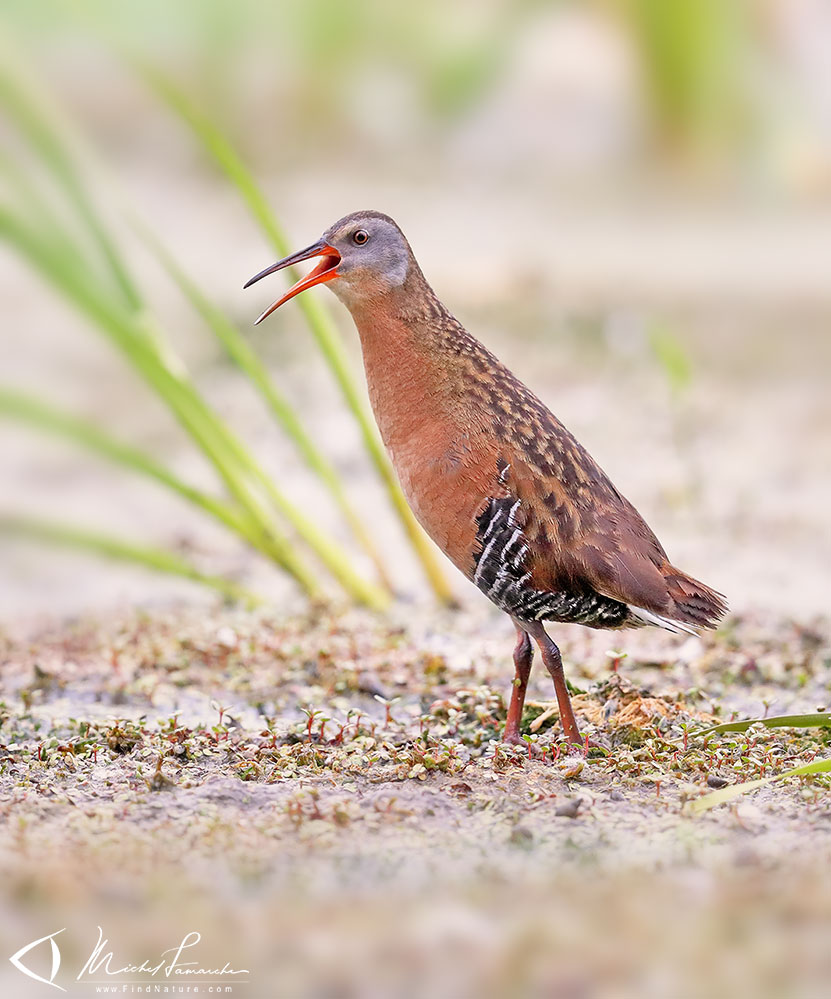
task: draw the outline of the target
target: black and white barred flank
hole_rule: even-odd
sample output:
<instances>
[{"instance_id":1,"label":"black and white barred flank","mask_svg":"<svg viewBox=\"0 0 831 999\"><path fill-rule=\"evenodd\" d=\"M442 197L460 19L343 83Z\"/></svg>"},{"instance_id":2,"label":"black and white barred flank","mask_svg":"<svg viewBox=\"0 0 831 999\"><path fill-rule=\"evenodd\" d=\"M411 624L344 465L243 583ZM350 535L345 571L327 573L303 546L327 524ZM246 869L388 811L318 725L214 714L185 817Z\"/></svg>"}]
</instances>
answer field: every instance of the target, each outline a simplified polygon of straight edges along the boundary
<instances>
[{"instance_id":1,"label":"black and white barred flank","mask_svg":"<svg viewBox=\"0 0 831 999\"><path fill-rule=\"evenodd\" d=\"M491 498L477 520L478 551L475 557L474 583L501 609L522 621L545 620L584 624L591 627L611 628L647 622L632 621L629 605L594 592L574 594L536 590L530 583L531 573L523 567L529 547L517 522L520 500L509 498Z\"/></svg>"}]
</instances>

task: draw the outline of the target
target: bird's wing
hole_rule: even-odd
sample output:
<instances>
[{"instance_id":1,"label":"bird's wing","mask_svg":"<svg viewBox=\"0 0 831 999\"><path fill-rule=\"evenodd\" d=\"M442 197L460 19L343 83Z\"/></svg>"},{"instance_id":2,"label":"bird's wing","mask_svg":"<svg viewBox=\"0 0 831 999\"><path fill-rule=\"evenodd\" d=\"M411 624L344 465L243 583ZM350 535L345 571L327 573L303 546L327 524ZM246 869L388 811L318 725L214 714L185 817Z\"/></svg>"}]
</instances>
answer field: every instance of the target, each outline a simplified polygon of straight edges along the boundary
<instances>
[{"instance_id":1,"label":"bird's wing","mask_svg":"<svg viewBox=\"0 0 831 999\"><path fill-rule=\"evenodd\" d=\"M585 451L577 445L558 454L549 452L547 468L542 475L537 464L524 461L522 455L512 454L512 492L520 499L525 533L530 543L530 563L533 585L544 589L591 589L605 596L658 613L665 613L671 609L666 581L660 567L668 561L660 543L638 512L618 491Z\"/></svg>"},{"instance_id":2,"label":"bird's wing","mask_svg":"<svg viewBox=\"0 0 831 999\"><path fill-rule=\"evenodd\" d=\"M712 626L727 609L722 596L673 567L660 543L633 505L625 498L575 438L534 394L493 358L495 383L508 404L497 407L499 419L491 424L492 441L499 450L501 496L520 500L514 516L527 549L522 568L530 574L526 585L552 592L594 592L629 605L633 610L699 626Z\"/></svg>"}]
</instances>

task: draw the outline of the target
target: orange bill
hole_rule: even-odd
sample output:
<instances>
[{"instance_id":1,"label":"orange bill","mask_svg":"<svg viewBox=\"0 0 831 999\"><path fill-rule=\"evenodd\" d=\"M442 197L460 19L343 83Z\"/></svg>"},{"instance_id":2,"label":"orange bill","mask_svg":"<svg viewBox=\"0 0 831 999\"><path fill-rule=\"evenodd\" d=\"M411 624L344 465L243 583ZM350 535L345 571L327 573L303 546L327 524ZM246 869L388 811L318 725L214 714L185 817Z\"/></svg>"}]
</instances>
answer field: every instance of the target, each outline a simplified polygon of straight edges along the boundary
<instances>
[{"instance_id":1,"label":"orange bill","mask_svg":"<svg viewBox=\"0 0 831 999\"><path fill-rule=\"evenodd\" d=\"M331 280L337 276L337 267L341 260L339 252L325 241L321 240L307 248L286 257L269 266L250 279L243 287L247 288L266 276L310 258L321 257L320 261L307 276L298 281L279 299L261 314L255 321L256 326L287 301L311 287Z\"/></svg>"}]
</instances>

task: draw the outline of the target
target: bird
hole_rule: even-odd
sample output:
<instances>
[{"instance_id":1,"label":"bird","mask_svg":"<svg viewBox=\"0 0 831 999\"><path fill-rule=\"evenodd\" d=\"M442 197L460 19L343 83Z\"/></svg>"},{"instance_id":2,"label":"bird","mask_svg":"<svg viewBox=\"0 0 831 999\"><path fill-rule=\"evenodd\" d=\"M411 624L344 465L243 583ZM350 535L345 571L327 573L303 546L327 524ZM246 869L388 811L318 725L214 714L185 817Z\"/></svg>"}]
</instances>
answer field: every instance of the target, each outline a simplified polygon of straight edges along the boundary
<instances>
[{"instance_id":1,"label":"bird","mask_svg":"<svg viewBox=\"0 0 831 999\"><path fill-rule=\"evenodd\" d=\"M502 740L523 745L520 727L535 645L553 682L563 739L576 746L584 744L570 698L559 649L546 630L545 623L575 623L597 629L655 626L680 634L715 628L728 609L724 596L675 567L645 520L547 406L452 315L429 285L402 230L391 217L375 210L348 214L328 228L317 242L268 266L245 283L245 288L280 270L317 257L317 265L257 318L258 324L293 297L324 283L350 311L359 335L370 402L382 438L410 506L423 528L454 565L512 620L516 633L513 661L515 675Z\"/></svg>"}]
</instances>

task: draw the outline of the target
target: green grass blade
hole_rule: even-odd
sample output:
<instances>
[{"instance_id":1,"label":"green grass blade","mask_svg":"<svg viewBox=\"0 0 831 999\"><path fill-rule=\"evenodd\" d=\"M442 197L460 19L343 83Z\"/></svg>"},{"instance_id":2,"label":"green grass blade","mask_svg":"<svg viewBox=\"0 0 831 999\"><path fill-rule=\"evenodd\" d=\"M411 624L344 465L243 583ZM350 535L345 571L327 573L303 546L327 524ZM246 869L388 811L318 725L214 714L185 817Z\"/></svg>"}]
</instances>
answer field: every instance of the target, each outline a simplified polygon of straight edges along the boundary
<instances>
[{"instance_id":1,"label":"green grass blade","mask_svg":"<svg viewBox=\"0 0 831 999\"><path fill-rule=\"evenodd\" d=\"M692 380L692 367L690 359L677 336L668 326L658 323L649 331L649 343L654 356L663 370L672 391L678 397L688 389Z\"/></svg>"},{"instance_id":2,"label":"green grass blade","mask_svg":"<svg viewBox=\"0 0 831 999\"><path fill-rule=\"evenodd\" d=\"M194 390L174 374L166 360L159 356L145 331L137 327L135 321L101 296L100 292L79 279L74 267L50 244L42 242L10 212L0 208L0 238L4 238L22 254L34 268L95 323L124 354L132 366L167 404L180 423L212 462L232 495L256 522L258 532L272 559L292 574L311 596L319 593L316 581L275 525L250 488L228 448L224 436L216 430L219 421Z\"/></svg>"},{"instance_id":3,"label":"green grass blade","mask_svg":"<svg viewBox=\"0 0 831 999\"><path fill-rule=\"evenodd\" d=\"M149 455L104 433L95 425L63 412L58 411L34 398L0 386L0 416L19 420L36 429L61 436L140 475L155 480L209 514L256 547L261 547L261 540L241 513L221 500L207 494L184 482Z\"/></svg>"},{"instance_id":4,"label":"green grass blade","mask_svg":"<svg viewBox=\"0 0 831 999\"><path fill-rule=\"evenodd\" d=\"M58 545L83 550L117 560L127 562L172 575L187 579L216 590L227 599L253 606L263 603L262 598L225 577L204 573L177 555L165 550L137 544L95 531L38 519L2 514L0 518L0 533L15 537L25 537L52 545Z\"/></svg>"},{"instance_id":5,"label":"green grass blade","mask_svg":"<svg viewBox=\"0 0 831 999\"><path fill-rule=\"evenodd\" d=\"M345 551L322 531L278 490L272 479L257 466L251 469L259 479L261 486L274 507L289 521L302 539L310 546L326 567L351 596L370 607L380 610L386 608L390 601L389 592L365 580L355 572Z\"/></svg>"},{"instance_id":6,"label":"green grass blade","mask_svg":"<svg viewBox=\"0 0 831 999\"><path fill-rule=\"evenodd\" d=\"M114 242L110 237L87 190L70 149L72 142L66 131L65 124L35 82L13 57L8 44L0 36L0 102L39 157L62 187L81 221L90 235L108 269L117 289L127 305L134 310L141 308L142 301L136 285L132 280Z\"/></svg>"},{"instance_id":7,"label":"green grass blade","mask_svg":"<svg viewBox=\"0 0 831 999\"><path fill-rule=\"evenodd\" d=\"M694 815L701 814L719 805L736 798L747 792L776 781L791 777L806 776L823 773L831 773L831 759L827 759L792 768L777 775L725 787L689 802L688 809Z\"/></svg>"},{"instance_id":8,"label":"green grass blade","mask_svg":"<svg viewBox=\"0 0 831 999\"><path fill-rule=\"evenodd\" d=\"M152 233L142 226L136 226L144 240L170 276L221 343L229 356L248 377L264 399L273 415L295 445L310 469L315 472L328 489L358 540L372 559L385 586L390 589L389 580L377 548L350 503L336 470L311 439L296 412L275 385L263 363L247 341L223 312L208 299Z\"/></svg>"},{"instance_id":9,"label":"green grass blade","mask_svg":"<svg viewBox=\"0 0 831 999\"><path fill-rule=\"evenodd\" d=\"M5 150L0 149L0 174L11 188L14 202L18 207L25 206L25 215L40 232L48 233L63 242L64 246L68 246L70 242L56 216L47 206L32 177L31 172L12 159Z\"/></svg>"},{"instance_id":10,"label":"green grass blade","mask_svg":"<svg viewBox=\"0 0 831 999\"><path fill-rule=\"evenodd\" d=\"M393 507L400 519L412 546L436 595L445 603L453 603L452 593L438 562L435 551L411 511L389 462L371 417L349 369L348 357L337 331L327 312L316 298L305 294L298 299L298 304L339 387L348 406L359 426L366 449L385 487ZM207 117L201 114L169 80L146 63L138 64L139 71L170 108L189 125L198 139L237 189L254 217L264 232L279 257L290 253L289 243L266 199L250 172L226 138ZM288 269L293 281L299 276L294 269Z\"/></svg>"},{"instance_id":11,"label":"green grass blade","mask_svg":"<svg viewBox=\"0 0 831 999\"><path fill-rule=\"evenodd\" d=\"M701 730L695 733L698 738L713 734L735 732L745 732L753 725L760 724L768 728L792 727L797 728L824 727L831 727L831 714L818 712L814 713L774 716L727 722Z\"/></svg>"},{"instance_id":12,"label":"green grass blade","mask_svg":"<svg viewBox=\"0 0 831 999\"><path fill-rule=\"evenodd\" d=\"M202 445L211 453L215 453L218 446L221 452L220 459L228 475L228 464L242 471L245 481L253 482L273 506L290 524L347 592L355 599L377 609L387 607L390 596L382 589L366 581L355 572L346 553L292 503L285 496L239 440L204 402L194 388L178 374L166 370L156 371L151 364L148 374L152 378L160 378L166 385L171 398L185 405L185 415ZM261 517L264 511L248 488L241 489L239 477L231 473L225 480L239 501L250 507L254 505Z\"/></svg>"}]
</instances>

